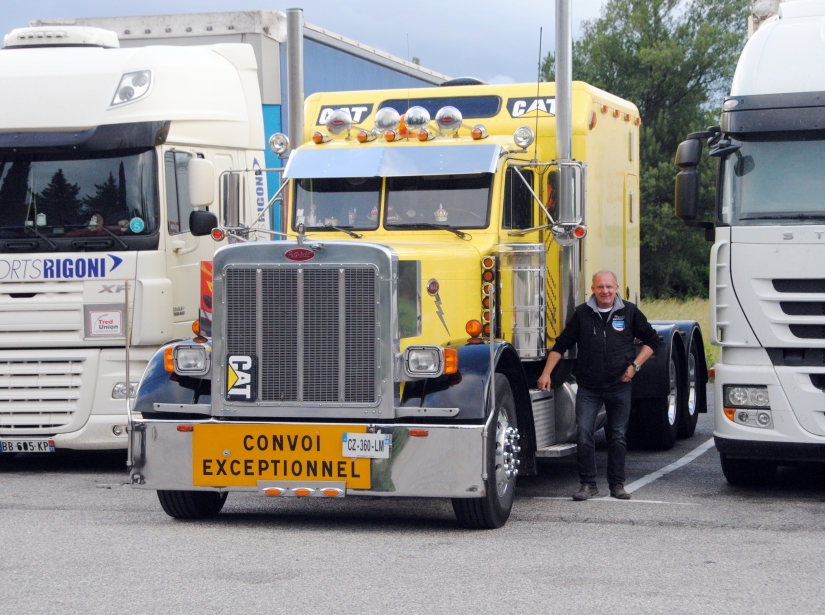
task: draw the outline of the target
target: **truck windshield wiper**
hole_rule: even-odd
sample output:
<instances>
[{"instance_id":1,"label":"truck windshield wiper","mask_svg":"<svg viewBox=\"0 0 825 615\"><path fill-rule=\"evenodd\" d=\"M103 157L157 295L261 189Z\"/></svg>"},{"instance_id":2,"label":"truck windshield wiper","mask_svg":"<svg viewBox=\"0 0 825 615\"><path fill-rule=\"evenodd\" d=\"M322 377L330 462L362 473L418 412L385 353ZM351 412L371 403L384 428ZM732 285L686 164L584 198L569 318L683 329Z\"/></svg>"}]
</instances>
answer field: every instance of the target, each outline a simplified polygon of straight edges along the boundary
<instances>
[{"instance_id":1,"label":"truck windshield wiper","mask_svg":"<svg viewBox=\"0 0 825 615\"><path fill-rule=\"evenodd\" d=\"M49 247L54 251L59 251L58 246L52 242L49 238L38 231L32 226L21 226L17 227L3 227L9 229L24 229L32 232L39 238L46 242Z\"/></svg>"},{"instance_id":2,"label":"truck windshield wiper","mask_svg":"<svg viewBox=\"0 0 825 615\"><path fill-rule=\"evenodd\" d=\"M347 229L351 229L355 227L349 226L342 227L334 226L327 226L323 228L330 228L338 231L343 232L354 238L358 239L362 238L362 234L356 233Z\"/></svg>"},{"instance_id":3,"label":"truck windshield wiper","mask_svg":"<svg viewBox=\"0 0 825 615\"><path fill-rule=\"evenodd\" d=\"M825 213L820 214L796 214L788 215L776 214L756 216L740 216L740 220L779 220L783 219L792 220L818 219L825 220Z\"/></svg>"},{"instance_id":4,"label":"truck windshield wiper","mask_svg":"<svg viewBox=\"0 0 825 615\"><path fill-rule=\"evenodd\" d=\"M86 225L79 224L77 225L61 225L65 228L90 228L101 229L112 237L117 243L119 247L125 250L129 250L129 246L118 236L104 226L89 227Z\"/></svg>"},{"instance_id":5,"label":"truck windshield wiper","mask_svg":"<svg viewBox=\"0 0 825 615\"><path fill-rule=\"evenodd\" d=\"M442 225L431 223L417 223L413 224L405 224L387 225L398 229L411 228L428 228L445 230L453 233L462 239L467 239L468 234L447 225Z\"/></svg>"}]
</instances>

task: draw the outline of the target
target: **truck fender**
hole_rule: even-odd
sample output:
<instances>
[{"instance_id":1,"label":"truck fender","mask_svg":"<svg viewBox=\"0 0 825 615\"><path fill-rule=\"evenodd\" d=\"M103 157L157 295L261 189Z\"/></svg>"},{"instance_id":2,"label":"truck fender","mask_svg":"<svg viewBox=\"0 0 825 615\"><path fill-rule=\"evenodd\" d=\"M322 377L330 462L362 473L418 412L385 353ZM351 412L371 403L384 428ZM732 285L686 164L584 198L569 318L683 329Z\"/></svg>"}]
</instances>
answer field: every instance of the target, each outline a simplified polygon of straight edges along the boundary
<instances>
[{"instance_id":1,"label":"truck fender","mask_svg":"<svg viewBox=\"0 0 825 615\"><path fill-rule=\"evenodd\" d=\"M211 380L190 378L167 372L164 366L164 350L174 343L168 343L159 349L150 360L142 377L139 385L135 402L134 410L142 414L143 418L150 418L155 414L153 403L185 404L211 403ZM168 413L164 413L162 418L175 418Z\"/></svg>"},{"instance_id":2,"label":"truck fender","mask_svg":"<svg viewBox=\"0 0 825 615\"><path fill-rule=\"evenodd\" d=\"M481 340L469 339L452 341L449 345L458 351L458 373L437 378L405 383L401 406L436 408L459 408L459 413L449 421L481 423L489 416L490 408L488 402L491 377L490 360L490 345ZM506 375L514 396L522 451L519 456L521 461L520 474L535 474L535 433L528 382L521 361L512 345L505 341L497 340L494 345L495 373Z\"/></svg>"},{"instance_id":3,"label":"truck fender","mask_svg":"<svg viewBox=\"0 0 825 615\"><path fill-rule=\"evenodd\" d=\"M660 338L660 344L657 350L644 365L643 369L633 378L632 396L634 399L667 397L670 391L670 380L669 361L671 346L676 346L675 351L679 353L682 357L686 356L685 344L683 343L679 328L673 323L657 321L650 323ZM681 361L683 376L686 382L687 374L686 361Z\"/></svg>"}]
</instances>

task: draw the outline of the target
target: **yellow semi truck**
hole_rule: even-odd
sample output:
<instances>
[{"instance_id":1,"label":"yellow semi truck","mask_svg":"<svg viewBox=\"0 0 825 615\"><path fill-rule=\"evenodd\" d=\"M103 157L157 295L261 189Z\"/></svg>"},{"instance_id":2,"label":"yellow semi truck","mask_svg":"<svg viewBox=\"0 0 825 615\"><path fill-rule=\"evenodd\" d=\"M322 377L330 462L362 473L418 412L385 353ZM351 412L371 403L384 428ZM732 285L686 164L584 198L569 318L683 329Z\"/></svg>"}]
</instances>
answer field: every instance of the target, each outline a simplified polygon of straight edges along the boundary
<instances>
[{"instance_id":1,"label":"yellow semi truck","mask_svg":"<svg viewBox=\"0 0 825 615\"><path fill-rule=\"evenodd\" d=\"M212 279L213 336L170 344L155 355L141 381L135 407L143 418L132 423L130 455L132 486L157 490L164 510L176 519L217 515L230 491L247 491L270 497L418 496L451 498L459 523L472 528L501 527L510 515L518 474L536 474L537 459L575 453L575 383L569 373L576 354L565 357L554 375L554 390L542 393L535 388L546 354L599 269L614 269L625 299L639 301L639 112L632 103L571 79L557 83L493 86L462 80L434 88L313 94L305 101L303 144L290 151L283 135L271 138L272 149L287 158L280 242L247 241L250 229L230 225L233 194L221 194L223 220L208 212L193 212L191 226L196 234L229 235L234 243L216 252ZM704 403L705 368L701 334L694 322L654 323L664 342L636 379L630 438L643 445L669 449L677 436L691 436Z\"/></svg>"}]
</instances>

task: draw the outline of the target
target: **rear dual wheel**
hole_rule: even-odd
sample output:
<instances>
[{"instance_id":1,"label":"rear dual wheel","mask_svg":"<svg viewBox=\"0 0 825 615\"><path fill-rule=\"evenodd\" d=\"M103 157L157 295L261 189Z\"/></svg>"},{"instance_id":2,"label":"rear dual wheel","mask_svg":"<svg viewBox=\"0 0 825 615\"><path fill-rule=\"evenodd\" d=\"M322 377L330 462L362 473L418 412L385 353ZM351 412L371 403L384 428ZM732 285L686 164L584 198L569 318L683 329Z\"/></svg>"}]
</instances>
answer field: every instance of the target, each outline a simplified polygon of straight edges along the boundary
<instances>
[{"instance_id":1,"label":"rear dual wheel","mask_svg":"<svg viewBox=\"0 0 825 615\"><path fill-rule=\"evenodd\" d=\"M631 443L648 449L669 450L674 446L679 429L680 416L684 411L683 407L687 398L685 377L683 371L683 358L675 345L671 343L669 347L668 394L663 397L638 399L633 401L633 411L627 437Z\"/></svg>"},{"instance_id":2,"label":"rear dual wheel","mask_svg":"<svg viewBox=\"0 0 825 615\"><path fill-rule=\"evenodd\" d=\"M703 389L703 384L698 376L702 365L697 342L695 338L690 342L690 350L687 357L687 398L680 414L677 433L678 438L688 438L694 435L698 419L699 412L702 408L702 404L706 404L706 393Z\"/></svg>"},{"instance_id":3,"label":"rear dual wheel","mask_svg":"<svg viewBox=\"0 0 825 615\"><path fill-rule=\"evenodd\" d=\"M485 485L485 496L478 498L453 498L452 503L459 524L469 529L495 529L503 526L509 517L513 504L516 482L519 446L514 397L508 379L500 374L495 374L495 390L496 402L492 411L496 413L486 442L487 474Z\"/></svg>"}]
</instances>

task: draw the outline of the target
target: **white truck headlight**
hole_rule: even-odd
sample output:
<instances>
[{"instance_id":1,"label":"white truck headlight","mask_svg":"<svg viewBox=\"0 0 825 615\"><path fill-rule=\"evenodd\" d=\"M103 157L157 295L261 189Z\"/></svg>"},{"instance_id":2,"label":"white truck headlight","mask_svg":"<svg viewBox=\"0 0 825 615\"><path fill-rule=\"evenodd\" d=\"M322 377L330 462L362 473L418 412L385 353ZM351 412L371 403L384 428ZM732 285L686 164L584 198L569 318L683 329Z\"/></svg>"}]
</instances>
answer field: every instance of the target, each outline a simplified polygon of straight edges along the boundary
<instances>
[{"instance_id":1,"label":"white truck headlight","mask_svg":"<svg viewBox=\"0 0 825 615\"><path fill-rule=\"evenodd\" d=\"M174 352L174 364L175 372L180 375L195 376L204 375L208 372L210 367L209 352L205 346L195 345L184 345L175 347Z\"/></svg>"},{"instance_id":2,"label":"white truck headlight","mask_svg":"<svg viewBox=\"0 0 825 615\"><path fill-rule=\"evenodd\" d=\"M444 363L443 358L443 348L439 347L423 346L415 346L406 349L404 359L405 370L407 375L414 378L430 378L442 375Z\"/></svg>"},{"instance_id":3,"label":"white truck headlight","mask_svg":"<svg viewBox=\"0 0 825 615\"><path fill-rule=\"evenodd\" d=\"M148 94L151 88L152 82L152 70L142 70L125 73L122 76L109 107L117 107L140 99Z\"/></svg>"},{"instance_id":4,"label":"white truck headlight","mask_svg":"<svg viewBox=\"0 0 825 615\"><path fill-rule=\"evenodd\" d=\"M767 386L745 386L729 385L724 388L724 406L737 408L744 407L767 408L770 404Z\"/></svg>"},{"instance_id":5,"label":"white truck headlight","mask_svg":"<svg viewBox=\"0 0 825 615\"><path fill-rule=\"evenodd\" d=\"M127 382L117 382L112 389L112 399L126 399L127 395ZM128 393L129 397L135 398L139 382L129 382Z\"/></svg>"}]
</instances>

